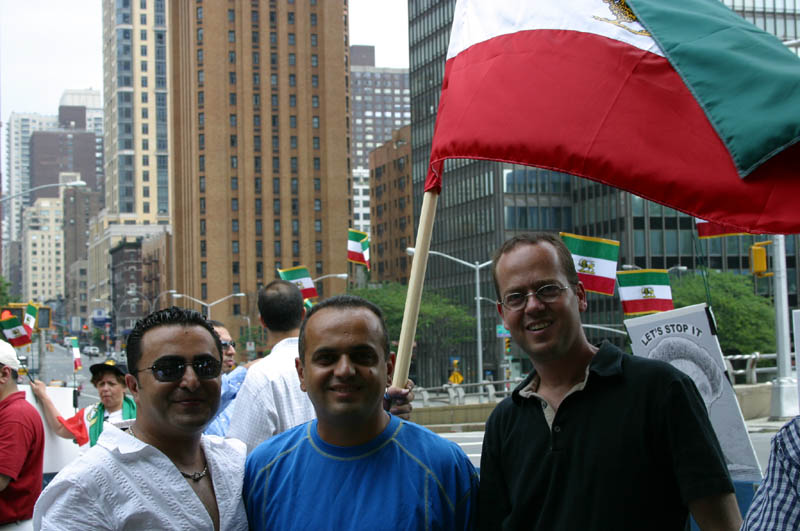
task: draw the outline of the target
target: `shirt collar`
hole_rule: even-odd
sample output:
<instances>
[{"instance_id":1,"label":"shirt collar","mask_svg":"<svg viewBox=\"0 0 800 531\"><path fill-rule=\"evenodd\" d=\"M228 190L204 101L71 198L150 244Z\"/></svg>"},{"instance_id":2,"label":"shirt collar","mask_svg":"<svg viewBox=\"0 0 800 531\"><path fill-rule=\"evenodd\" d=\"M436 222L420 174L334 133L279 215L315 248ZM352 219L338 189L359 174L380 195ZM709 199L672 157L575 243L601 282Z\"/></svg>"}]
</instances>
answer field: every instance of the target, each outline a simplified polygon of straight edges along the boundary
<instances>
[{"instance_id":1,"label":"shirt collar","mask_svg":"<svg viewBox=\"0 0 800 531\"><path fill-rule=\"evenodd\" d=\"M622 374L622 352L607 342L603 342L597 352L592 358L587 371L595 374L599 377L611 377ZM535 369L513 390L512 399L516 404L521 404L526 397L519 393L532 384L537 375Z\"/></svg>"}]
</instances>

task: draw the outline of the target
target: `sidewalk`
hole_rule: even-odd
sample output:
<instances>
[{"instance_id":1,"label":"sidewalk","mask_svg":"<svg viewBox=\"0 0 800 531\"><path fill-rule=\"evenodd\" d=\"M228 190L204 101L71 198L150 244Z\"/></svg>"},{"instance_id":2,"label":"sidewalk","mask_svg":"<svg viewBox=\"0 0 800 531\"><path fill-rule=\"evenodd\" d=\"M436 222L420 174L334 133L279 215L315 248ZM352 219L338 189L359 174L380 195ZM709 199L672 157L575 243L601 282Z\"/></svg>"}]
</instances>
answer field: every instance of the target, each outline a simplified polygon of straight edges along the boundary
<instances>
[{"instance_id":1,"label":"sidewalk","mask_svg":"<svg viewBox=\"0 0 800 531\"><path fill-rule=\"evenodd\" d=\"M771 432L776 432L792 418L788 418L780 420L771 420L767 417L763 418L759 418L747 420L745 421L748 433Z\"/></svg>"}]
</instances>

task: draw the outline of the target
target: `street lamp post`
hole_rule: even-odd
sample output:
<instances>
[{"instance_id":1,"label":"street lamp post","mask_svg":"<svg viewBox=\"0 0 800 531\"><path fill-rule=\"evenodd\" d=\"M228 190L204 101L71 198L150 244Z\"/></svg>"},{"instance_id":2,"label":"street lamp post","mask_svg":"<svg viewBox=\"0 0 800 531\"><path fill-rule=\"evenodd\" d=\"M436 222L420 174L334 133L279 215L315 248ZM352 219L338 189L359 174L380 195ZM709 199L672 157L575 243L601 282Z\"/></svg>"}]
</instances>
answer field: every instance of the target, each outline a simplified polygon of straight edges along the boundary
<instances>
[{"instance_id":1,"label":"street lamp post","mask_svg":"<svg viewBox=\"0 0 800 531\"><path fill-rule=\"evenodd\" d=\"M688 270L688 266L677 265L666 269L668 273L673 271L684 272ZM622 270L640 270L644 268L631 264L624 264L621 266Z\"/></svg>"},{"instance_id":2,"label":"street lamp post","mask_svg":"<svg viewBox=\"0 0 800 531\"><path fill-rule=\"evenodd\" d=\"M151 300L142 292L136 288L132 288L127 291L127 295L131 296L139 294L144 300L148 302L149 306L149 313L153 313L153 312L157 307L156 302L157 304L158 299L164 295L171 294L175 294L176 290L172 289L163 291L157 295Z\"/></svg>"},{"instance_id":3,"label":"street lamp post","mask_svg":"<svg viewBox=\"0 0 800 531\"><path fill-rule=\"evenodd\" d=\"M84 187L87 183L81 180L76 180L67 182L46 184L31 188L25 191L20 192L0 198L0 204L2 204L9 200L29 194L42 189L54 187Z\"/></svg>"},{"instance_id":4,"label":"street lamp post","mask_svg":"<svg viewBox=\"0 0 800 531\"><path fill-rule=\"evenodd\" d=\"M207 315L207 319L211 320L211 309L212 307L233 297L246 297L246 293L233 293L219 299L210 303L205 302L185 294L173 293L173 298L179 298L183 297L203 306L206 307Z\"/></svg>"},{"instance_id":5,"label":"street lamp post","mask_svg":"<svg viewBox=\"0 0 800 531\"><path fill-rule=\"evenodd\" d=\"M313 279L314 284L315 283L324 279L329 278L347 279L349 274L345 273L341 273L343 274L329 274L323 275L315 279Z\"/></svg>"},{"instance_id":6,"label":"street lamp post","mask_svg":"<svg viewBox=\"0 0 800 531\"><path fill-rule=\"evenodd\" d=\"M480 270L487 266L491 265L492 261L487 261L482 263L478 262L471 263L449 255L440 252L429 250L429 254L439 256L461 264L474 270L476 295L475 293L475 307L477 323L477 358L478 382L483 381L483 365L482 342L481 309L480 305L481 301L480 286ZM405 250L408 255L413 257L415 253L415 249L410 247Z\"/></svg>"}]
</instances>

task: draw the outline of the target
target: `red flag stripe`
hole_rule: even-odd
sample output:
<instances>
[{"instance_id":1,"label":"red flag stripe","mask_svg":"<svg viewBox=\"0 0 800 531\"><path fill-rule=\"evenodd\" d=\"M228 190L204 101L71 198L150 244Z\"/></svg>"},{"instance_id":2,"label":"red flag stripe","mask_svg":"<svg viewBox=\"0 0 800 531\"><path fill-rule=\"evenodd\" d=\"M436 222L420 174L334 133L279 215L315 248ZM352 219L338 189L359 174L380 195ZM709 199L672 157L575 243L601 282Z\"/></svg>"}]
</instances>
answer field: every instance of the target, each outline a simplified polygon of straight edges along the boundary
<instances>
[{"instance_id":1,"label":"red flag stripe","mask_svg":"<svg viewBox=\"0 0 800 531\"><path fill-rule=\"evenodd\" d=\"M793 162L800 154L800 143L771 158L745 180L740 178L729 155L702 110L675 71L664 58L598 35L562 30L535 30L503 35L474 45L447 62L431 153L431 168L424 190L440 192L442 161L447 158L466 158L503 161L562 171L627 190L642 197L672 206L697 217L756 232L792 233L800 229L796 207L787 197L800 197L800 184ZM664 153L681 154L665 158Z\"/></svg>"},{"instance_id":2,"label":"red flag stripe","mask_svg":"<svg viewBox=\"0 0 800 531\"><path fill-rule=\"evenodd\" d=\"M623 313L627 315L634 314L648 313L666 311L674 309L673 301L668 299L636 299L638 300L622 301Z\"/></svg>"},{"instance_id":3,"label":"red flag stripe","mask_svg":"<svg viewBox=\"0 0 800 531\"><path fill-rule=\"evenodd\" d=\"M586 291L609 295L614 295L615 278L610 278L593 275L578 273L578 278L583 284Z\"/></svg>"}]
</instances>

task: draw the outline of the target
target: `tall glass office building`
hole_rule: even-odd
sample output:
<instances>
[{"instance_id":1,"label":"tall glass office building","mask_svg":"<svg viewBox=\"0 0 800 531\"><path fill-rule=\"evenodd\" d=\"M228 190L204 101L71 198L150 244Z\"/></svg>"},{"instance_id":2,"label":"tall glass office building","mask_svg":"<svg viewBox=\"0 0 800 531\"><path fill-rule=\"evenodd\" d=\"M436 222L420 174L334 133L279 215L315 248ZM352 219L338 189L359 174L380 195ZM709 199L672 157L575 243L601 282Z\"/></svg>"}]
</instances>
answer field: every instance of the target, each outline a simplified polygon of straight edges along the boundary
<instances>
[{"instance_id":1,"label":"tall glass office building","mask_svg":"<svg viewBox=\"0 0 800 531\"><path fill-rule=\"evenodd\" d=\"M685 266L689 271L671 274L687 274L702 265L725 271L748 272L749 245L766 237L739 236L697 241L692 217L607 186L546 170L483 161L459 160L447 161L430 248L473 263L484 263L504 240L517 233L532 230L566 231L621 241L619 265L659 268ZM409 24L413 178L416 227L418 222L442 80L455 0L409 0ZM787 42L799 38L800 0L739 0L724 2L743 17ZM424 287L462 304L474 315L476 289L473 269L443 258L430 255ZM477 380L477 359L475 342L463 344L457 352L425 352L422 337L412 370L421 385L432 386L446 382L452 357L461 357L461 369L468 382ZM505 376L505 353L495 328L501 322L492 303L482 301L483 368L487 376L497 379ZM619 298L589 294L589 310L583 320L587 323L620 327L623 318ZM790 305L797 305L798 247L795 236L786 239ZM524 373L530 366L524 354L512 345L510 368ZM481 297L496 298L489 268L481 269ZM619 342L623 336L590 328L587 333L594 343L606 339ZM761 280L758 291L771 292L771 283Z\"/></svg>"}]
</instances>

